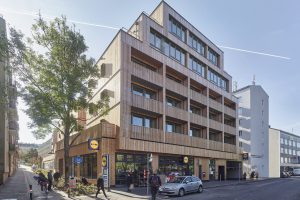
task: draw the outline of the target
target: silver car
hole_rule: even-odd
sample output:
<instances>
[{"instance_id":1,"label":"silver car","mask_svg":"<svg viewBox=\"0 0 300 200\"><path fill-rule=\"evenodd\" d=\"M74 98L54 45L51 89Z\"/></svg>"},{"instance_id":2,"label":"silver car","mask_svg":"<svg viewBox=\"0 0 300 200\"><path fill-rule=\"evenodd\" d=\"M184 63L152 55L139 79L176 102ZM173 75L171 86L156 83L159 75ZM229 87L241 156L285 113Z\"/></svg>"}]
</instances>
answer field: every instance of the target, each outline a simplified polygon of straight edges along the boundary
<instances>
[{"instance_id":1,"label":"silver car","mask_svg":"<svg viewBox=\"0 0 300 200\"><path fill-rule=\"evenodd\" d=\"M195 192L202 193L203 191L203 187L202 182L198 177L192 176L177 176L172 180L167 183L163 184L159 189L159 193L162 194L168 195L169 196L174 195L183 196L187 193Z\"/></svg>"}]
</instances>

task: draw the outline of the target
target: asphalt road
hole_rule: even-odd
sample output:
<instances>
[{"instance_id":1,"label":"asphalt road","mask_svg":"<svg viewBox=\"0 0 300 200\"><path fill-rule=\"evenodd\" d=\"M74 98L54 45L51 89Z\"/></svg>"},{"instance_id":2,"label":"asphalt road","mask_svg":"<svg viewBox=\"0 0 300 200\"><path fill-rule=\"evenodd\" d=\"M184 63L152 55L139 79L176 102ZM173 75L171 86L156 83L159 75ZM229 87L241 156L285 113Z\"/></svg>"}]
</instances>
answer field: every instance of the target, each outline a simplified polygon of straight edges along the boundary
<instances>
[{"instance_id":1,"label":"asphalt road","mask_svg":"<svg viewBox=\"0 0 300 200\"><path fill-rule=\"evenodd\" d=\"M195 193L196 194L188 194L185 196L180 198L176 197L169 198L167 197L158 199L170 199L174 200L178 199L183 200L300 200L300 177L291 177L293 178L279 179L272 179L258 182L248 183L232 186L226 186L222 187L205 189L203 193L199 194Z\"/></svg>"}]
</instances>

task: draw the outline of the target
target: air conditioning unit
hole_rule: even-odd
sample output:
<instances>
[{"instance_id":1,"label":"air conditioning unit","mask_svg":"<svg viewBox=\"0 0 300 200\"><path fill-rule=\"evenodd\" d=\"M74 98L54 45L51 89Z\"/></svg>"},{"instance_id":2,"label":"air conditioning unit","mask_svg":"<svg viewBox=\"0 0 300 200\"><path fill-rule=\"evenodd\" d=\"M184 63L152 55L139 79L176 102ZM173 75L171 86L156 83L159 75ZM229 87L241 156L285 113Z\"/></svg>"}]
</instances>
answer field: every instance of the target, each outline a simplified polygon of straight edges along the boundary
<instances>
[{"instance_id":1,"label":"air conditioning unit","mask_svg":"<svg viewBox=\"0 0 300 200\"><path fill-rule=\"evenodd\" d=\"M104 63L101 65L101 77L104 78L109 78L112 74L112 64Z\"/></svg>"}]
</instances>

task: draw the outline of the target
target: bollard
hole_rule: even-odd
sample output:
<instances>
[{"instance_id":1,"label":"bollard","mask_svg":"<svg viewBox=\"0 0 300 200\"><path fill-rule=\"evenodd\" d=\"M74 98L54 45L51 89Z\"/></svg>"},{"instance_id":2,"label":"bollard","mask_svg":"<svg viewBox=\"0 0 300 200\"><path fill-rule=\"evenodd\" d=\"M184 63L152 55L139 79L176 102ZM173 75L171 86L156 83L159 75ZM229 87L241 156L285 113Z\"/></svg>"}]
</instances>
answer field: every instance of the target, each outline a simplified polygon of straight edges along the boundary
<instances>
[{"instance_id":1,"label":"bollard","mask_svg":"<svg viewBox=\"0 0 300 200\"><path fill-rule=\"evenodd\" d=\"M29 188L29 194L30 200L34 199L33 198L33 195L32 186L30 183Z\"/></svg>"}]
</instances>

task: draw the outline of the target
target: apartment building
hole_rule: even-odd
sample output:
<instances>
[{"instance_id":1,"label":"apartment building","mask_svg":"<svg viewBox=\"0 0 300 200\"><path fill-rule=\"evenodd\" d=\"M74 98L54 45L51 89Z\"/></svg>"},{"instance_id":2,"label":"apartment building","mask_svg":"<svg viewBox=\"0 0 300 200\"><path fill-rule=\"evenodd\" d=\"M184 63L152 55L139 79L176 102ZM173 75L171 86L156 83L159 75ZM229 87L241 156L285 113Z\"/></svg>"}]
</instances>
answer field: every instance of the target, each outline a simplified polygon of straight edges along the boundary
<instances>
[{"instance_id":1,"label":"apartment building","mask_svg":"<svg viewBox=\"0 0 300 200\"><path fill-rule=\"evenodd\" d=\"M121 185L126 183L126 173L134 172L134 181L138 186L146 183L147 162L150 161L150 171L156 170L162 176L177 173L183 175L195 175L205 180L238 178L240 159L237 146L238 139L237 132L237 98L232 95L232 78L224 69L224 55L221 50L191 24L165 2L163 0L150 15L143 12L128 30L120 30L116 35L100 58L97 64L101 70L101 78L98 82L98 87L91 101L97 101L105 95L110 97L110 111L108 115L101 118L96 114L88 113L79 119L86 119L86 129L83 134L71 136L71 140L75 142L69 151L72 158L79 155L84 159L82 164L72 166L72 175L83 176L93 181L101 171L101 155L110 154L110 185ZM61 140L57 144L56 157L59 169L63 169L63 146ZM99 142L99 150L88 150L88 141L91 137Z\"/></svg>"},{"instance_id":2,"label":"apartment building","mask_svg":"<svg viewBox=\"0 0 300 200\"><path fill-rule=\"evenodd\" d=\"M258 172L260 177L269 177L269 133L268 135L269 128L269 96L260 85L256 85L255 84L241 88L234 92L234 94L238 99L239 111L238 109L239 121L239 146L244 153L248 154L243 162L243 172L247 172L246 173L249 178L252 171Z\"/></svg>"},{"instance_id":3,"label":"apartment building","mask_svg":"<svg viewBox=\"0 0 300 200\"><path fill-rule=\"evenodd\" d=\"M279 178L279 176L281 171L294 171L292 170L296 168L296 169L300 168L300 136L281 130L273 128L270 128L269 131L270 137L274 137L274 145L277 144L276 147L272 147L277 149L278 150L273 153L270 152L270 160L272 157L275 161L269 164L271 165L277 169L276 173Z\"/></svg>"},{"instance_id":4,"label":"apartment building","mask_svg":"<svg viewBox=\"0 0 300 200\"><path fill-rule=\"evenodd\" d=\"M8 68L8 59L3 53L0 57L0 184L3 184L7 179L10 176L14 173L17 167L17 163L18 153L17 151L18 147L18 115L16 105L17 98L16 91L16 86L12 79L12 75ZM2 16L0 16L0 39L6 38L6 23ZM3 45L3 42L0 43Z\"/></svg>"}]
</instances>

